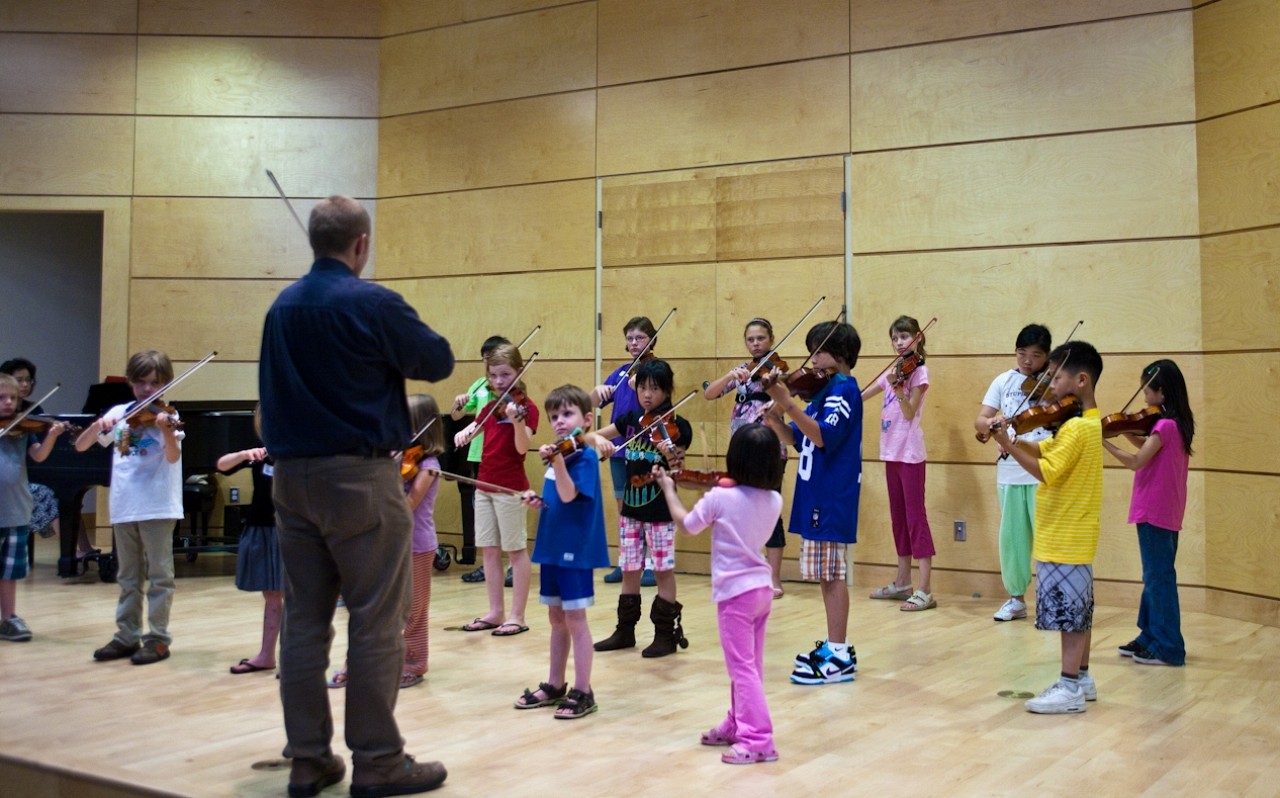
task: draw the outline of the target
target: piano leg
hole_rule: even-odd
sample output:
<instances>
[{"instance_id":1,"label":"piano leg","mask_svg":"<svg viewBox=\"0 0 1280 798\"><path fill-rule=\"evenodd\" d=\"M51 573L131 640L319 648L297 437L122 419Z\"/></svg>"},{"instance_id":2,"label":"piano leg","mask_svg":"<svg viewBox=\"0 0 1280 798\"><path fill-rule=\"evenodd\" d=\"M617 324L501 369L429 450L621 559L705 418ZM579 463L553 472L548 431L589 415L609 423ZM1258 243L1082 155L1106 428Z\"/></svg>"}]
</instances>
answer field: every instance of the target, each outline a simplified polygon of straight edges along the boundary
<instances>
[{"instance_id":1,"label":"piano leg","mask_svg":"<svg viewBox=\"0 0 1280 798\"><path fill-rule=\"evenodd\" d=\"M80 564L76 558L76 548L82 524L81 510L84 498L89 489L87 487L71 496L64 495L59 498L60 532L60 553L57 572L59 577L67 578L77 576L80 572Z\"/></svg>"}]
</instances>

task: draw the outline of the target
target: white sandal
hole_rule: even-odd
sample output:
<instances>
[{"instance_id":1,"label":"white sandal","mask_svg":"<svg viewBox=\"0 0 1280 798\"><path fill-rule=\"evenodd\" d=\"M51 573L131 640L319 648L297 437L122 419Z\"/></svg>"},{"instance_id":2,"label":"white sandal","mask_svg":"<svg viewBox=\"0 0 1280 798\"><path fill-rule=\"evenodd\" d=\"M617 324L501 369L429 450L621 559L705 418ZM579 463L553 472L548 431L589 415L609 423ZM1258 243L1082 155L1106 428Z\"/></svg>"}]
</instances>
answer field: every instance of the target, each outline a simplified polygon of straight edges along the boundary
<instances>
[{"instance_id":1,"label":"white sandal","mask_svg":"<svg viewBox=\"0 0 1280 798\"><path fill-rule=\"evenodd\" d=\"M937 604L931 593L925 593L921 590L917 590L912 593L900 607L900 610L906 612L916 612L936 608Z\"/></svg>"},{"instance_id":2,"label":"white sandal","mask_svg":"<svg viewBox=\"0 0 1280 798\"><path fill-rule=\"evenodd\" d=\"M869 596L870 599L904 601L913 595L911 585L899 587L895 583L891 582L886 586L873 591Z\"/></svg>"}]
</instances>

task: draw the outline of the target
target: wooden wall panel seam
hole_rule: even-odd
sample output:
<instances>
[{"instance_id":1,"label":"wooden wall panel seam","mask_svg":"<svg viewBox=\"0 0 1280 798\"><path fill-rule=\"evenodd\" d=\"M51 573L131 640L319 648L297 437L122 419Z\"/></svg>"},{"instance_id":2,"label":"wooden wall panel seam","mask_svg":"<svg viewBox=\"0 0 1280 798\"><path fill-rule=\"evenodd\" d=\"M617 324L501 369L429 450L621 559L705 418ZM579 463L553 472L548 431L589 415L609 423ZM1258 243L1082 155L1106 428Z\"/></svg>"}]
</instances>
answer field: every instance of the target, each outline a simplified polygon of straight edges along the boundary
<instances>
[{"instance_id":1,"label":"wooden wall panel seam","mask_svg":"<svg viewBox=\"0 0 1280 798\"><path fill-rule=\"evenodd\" d=\"M1146 124L1069 130L1065 131L956 141L951 141L917 145L851 150L847 153L855 156L862 155L907 152L963 146L1061 138L1105 133L1193 126L1204 120L1189 118L1184 120Z\"/></svg>"},{"instance_id":2,"label":"wooden wall panel seam","mask_svg":"<svg viewBox=\"0 0 1280 798\"><path fill-rule=\"evenodd\" d=\"M563 2L550 3L546 5L524 10L486 16L479 16L433 26L412 29L384 35L377 37L383 40L412 35L424 32L468 25L474 23L532 14L555 8L561 8L572 5L595 4L597 0L563 0Z\"/></svg>"},{"instance_id":3,"label":"wooden wall panel seam","mask_svg":"<svg viewBox=\"0 0 1280 798\"><path fill-rule=\"evenodd\" d=\"M1215 114L1199 117L1193 120L1198 123L1209 122L1276 105L1280 105L1280 99L1276 100L1268 101Z\"/></svg>"}]
</instances>

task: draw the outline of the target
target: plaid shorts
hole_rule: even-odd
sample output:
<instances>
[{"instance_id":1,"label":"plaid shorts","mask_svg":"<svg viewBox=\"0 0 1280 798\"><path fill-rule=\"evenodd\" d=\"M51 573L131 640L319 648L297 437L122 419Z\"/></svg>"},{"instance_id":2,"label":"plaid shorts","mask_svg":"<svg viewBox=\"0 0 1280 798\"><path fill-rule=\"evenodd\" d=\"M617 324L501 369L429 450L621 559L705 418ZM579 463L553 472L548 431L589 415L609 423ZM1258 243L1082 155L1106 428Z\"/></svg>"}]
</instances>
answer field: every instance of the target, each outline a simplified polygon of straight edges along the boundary
<instances>
[{"instance_id":1,"label":"plaid shorts","mask_svg":"<svg viewBox=\"0 0 1280 798\"><path fill-rule=\"evenodd\" d=\"M803 539L800 560L802 579L808 581L845 581L847 573L847 560L846 556L847 544L837 542Z\"/></svg>"},{"instance_id":2,"label":"plaid shorts","mask_svg":"<svg viewBox=\"0 0 1280 798\"><path fill-rule=\"evenodd\" d=\"M638 571L644 569L646 548L652 561L652 566L655 571L674 571L675 555L675 527L673 522L644 522L624 516L619 517L619 554L618 563L623 571Z\"/></svg>"},{"instance_id":3,"label":"plaid shorts","mask_svg":"<svg viewBox=\"0 0 1280 798\"><path fill-rule=\"evenodd\" d=\"M1091 565L1074 565L1041 562L1037 563L1036 629L1064 632L1086 632L1091 629L1094 606L1093 574Z\"/></svg>"},{"instance_id":4,"label":"plaid shorts","mask_svg":"<svg viewBox=\"0 0 1280 798\"><path fill-rule=\"evenodd\" d=\"M22 580L28 575L28 543L30 532L30 526L0 527L0 579L7 580Z\"/></svg>"}]
</instances>

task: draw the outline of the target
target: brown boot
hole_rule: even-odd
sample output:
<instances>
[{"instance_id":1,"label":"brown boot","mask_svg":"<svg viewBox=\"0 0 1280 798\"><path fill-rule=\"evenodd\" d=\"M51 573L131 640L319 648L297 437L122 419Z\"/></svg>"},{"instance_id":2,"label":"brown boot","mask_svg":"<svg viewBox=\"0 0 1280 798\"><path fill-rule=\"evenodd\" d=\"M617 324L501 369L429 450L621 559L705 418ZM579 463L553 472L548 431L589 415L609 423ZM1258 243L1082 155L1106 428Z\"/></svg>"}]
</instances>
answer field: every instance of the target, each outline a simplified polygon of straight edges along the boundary
<instances>
[{"instance_id":1,"label":"brown boot","mask_svg":"<svg viewBox=\"0 0 1280 798\"><path fill-rule=\"evenodd\" d=\"M327 757L296 759L292 759L288 791L289 798L312 798L325 788L341 781L345 775L345 766L341 756L331 755Z\"/></svg>"},{"instance_id":2,"label":"brown boot","mask_svg":"<svg viewBox=\"0 0 1280 798\"><path fill-rule=\"evenodd\" d=\"M651 607L650 618L656 628L653 643L642 651L642 656L648 658L661 657L676 653L677 647L688 648L688 641L684 636L681 620L682 605L677 602L669 602L656 595Z\"/></svg>"},{"instance_id":3,"label":"brown boot","mask_svg":"<svg viewBox=\"0 0 1280 798\"><path fill-rule=\"evenodd\" d=\"M597 651L609 651L636 647L635 628L642 615L642 609L641 598L639 594L623 594L619 596L618 615L618 622L614 633L609 637L594 644L593 648Z\"/></svg>"},{"instance_id":4,"label":"brown boot","mask_svg":"<svg viewBox=\"0 0 1280 798\"><path fill-rule=\"evenodd\" d=\"M417 763L412 756L404 755L401 759L385 764L370 764L356 763L350 790L351 798L383 798L387 796L414 794L434 790L443 784L448 773L441 762Z\"/></svg>"}]
</instances>

